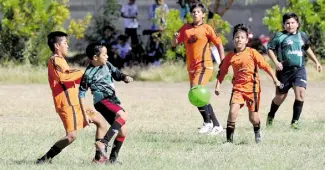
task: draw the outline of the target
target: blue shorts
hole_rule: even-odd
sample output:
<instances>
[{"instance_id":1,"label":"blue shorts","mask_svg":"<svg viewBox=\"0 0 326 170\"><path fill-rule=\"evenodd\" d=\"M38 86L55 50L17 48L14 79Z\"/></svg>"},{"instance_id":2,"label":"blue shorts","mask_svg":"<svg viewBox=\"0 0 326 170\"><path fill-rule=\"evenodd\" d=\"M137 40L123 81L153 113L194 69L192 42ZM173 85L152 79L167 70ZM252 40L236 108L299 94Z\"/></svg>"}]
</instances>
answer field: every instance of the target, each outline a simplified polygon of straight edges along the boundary
<instances>
[{"instance_id":1,"label":"blue shorts","mask_svg":"<svg viewBox=\"0 0 326 170\"><path fill-rule=\"evenodd\" d=\"M278 71L277 70L276 75L278 79L281 82L281 86L276 88L278 89L276 90L278 94L283 94L288 93L289 89L293 87L294 86L302 87L306 89L307 85L307 81L306 70L304 66L302 67L284 67L282 71Z\"/></svg>"}]
</instances>

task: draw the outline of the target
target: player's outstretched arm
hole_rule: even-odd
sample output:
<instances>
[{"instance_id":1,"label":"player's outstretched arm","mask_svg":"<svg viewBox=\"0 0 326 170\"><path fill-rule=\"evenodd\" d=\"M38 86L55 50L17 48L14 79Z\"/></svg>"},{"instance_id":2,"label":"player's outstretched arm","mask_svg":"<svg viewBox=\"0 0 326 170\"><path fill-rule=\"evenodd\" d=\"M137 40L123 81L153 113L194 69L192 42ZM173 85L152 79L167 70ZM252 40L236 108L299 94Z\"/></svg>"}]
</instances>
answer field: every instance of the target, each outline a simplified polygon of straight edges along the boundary
<instances>
[{"instance_id":1,"label":"player's outstretched arm","mask_svg":"<svg viewBox=\"0 0 326 170\"><path fill-rule=\"evenodd\" d=\"M259 68L264 70L267 74L269 74L273 81L276 86L280 86L280 83L277 78L274 72L264 58L258 51L254 50L253 53L256 61Z\"/></svg>"},{"instance_id":2,"label":"player's outstretched arm","mask_svg":"<svg viewBox=\"0 0 326 170\"><path fill-rule=\"evenodd\" d=\"M317 58L313 52L310 47L306 50L306 51L309 58L316 64L316 68L318 72L321 72L322 71L322 67Z\"/></svg>"}]
</instances>

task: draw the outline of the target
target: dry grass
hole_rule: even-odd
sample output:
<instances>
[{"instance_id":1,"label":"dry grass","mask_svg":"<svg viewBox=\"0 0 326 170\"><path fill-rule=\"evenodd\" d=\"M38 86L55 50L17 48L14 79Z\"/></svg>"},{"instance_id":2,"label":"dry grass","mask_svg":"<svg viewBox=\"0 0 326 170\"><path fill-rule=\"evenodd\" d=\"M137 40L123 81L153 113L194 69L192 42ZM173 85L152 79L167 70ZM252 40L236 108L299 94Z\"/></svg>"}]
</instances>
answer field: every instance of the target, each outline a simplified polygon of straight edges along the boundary
<instances>
[{"instance_id":1,"label":"dry grass","mask_svg":"<svg viewBox=\"0 0 326 170\"><path fill-rule=\"evenodd\" d=\"M118 95L123 103L123 107L129 112L129 119L127 125L129 132L119 158L123 162L123 166L95 166L90 163L94 153L93 145L95 129L93 125L80 132L76 142L67 148L54 159L53 164L37 166L32 163L49 149L53 143L64 135L64 130L59 118L54 111L53 102L48 85L0 85L0 92L0 145L0 169L119 169L198 169L321 169L325 169L325 145L324 132L325 119L324 115L325 111L324 81L310 83L306 93L306 99L301 120L302 129L297 131L290 128L290 122L292 115L292 106L294 98L293 91L289 93L288 98L281 107L277 114L274 129L265 129L265 117L274 94L274 88L271 82L263 81L262 86L263 90L261 100L261 113L263 137L263 142L257 146L254 142L252 127L248 119L246 108L242 109L236 123L235 145L223 144L225 137L224 133L218 136L209 136L196 134L202 121L197 109L190 105L187 99L188 83L163 83L135 82L131 84L116 83ZM228 104L231 91L231 83L227 80L221 87L221 96L212 98L212 104L221 123L225 126L228 112ZM88 93L87 102L91 104L92 97ZM207 86L213 91L213 82Z\"/></svg>"}]
</instances>

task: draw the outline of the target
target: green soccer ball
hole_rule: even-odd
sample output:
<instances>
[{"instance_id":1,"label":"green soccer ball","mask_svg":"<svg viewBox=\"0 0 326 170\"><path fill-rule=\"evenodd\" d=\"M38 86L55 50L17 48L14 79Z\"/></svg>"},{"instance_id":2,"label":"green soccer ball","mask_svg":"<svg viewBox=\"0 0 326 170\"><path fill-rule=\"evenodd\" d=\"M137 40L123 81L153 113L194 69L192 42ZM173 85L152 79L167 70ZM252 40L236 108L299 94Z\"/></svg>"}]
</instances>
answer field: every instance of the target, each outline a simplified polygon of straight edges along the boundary
<instances>
[{"instance_id":1,"label":"green soccer ball","mask_svg":"<svg viewBox=\"0 0 326 170\"><path fill-rule=\"evenodd\" d=\"M188 94L188 98L191 104L197 107L201 107L206 105L210 103L211 94L209 90L205 87L201 85L198 85L194 86L190 89Z\"/></svg>"}]
</instances>

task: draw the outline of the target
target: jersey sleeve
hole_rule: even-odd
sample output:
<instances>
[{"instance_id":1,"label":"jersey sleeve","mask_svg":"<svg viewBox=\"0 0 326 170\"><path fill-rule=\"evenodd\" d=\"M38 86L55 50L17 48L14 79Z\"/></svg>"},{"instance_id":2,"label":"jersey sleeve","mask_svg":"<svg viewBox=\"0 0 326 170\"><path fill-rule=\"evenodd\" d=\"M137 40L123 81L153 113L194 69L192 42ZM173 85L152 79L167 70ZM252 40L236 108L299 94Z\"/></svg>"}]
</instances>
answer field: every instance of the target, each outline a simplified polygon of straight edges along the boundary
<instances>
[{"instance_id":1,"label":"jersey sleeve","mask_svg":"<svg viewBox=\"0 0 326 170\"><path fill-rule=\"evenodd\" d=\"M181 43L184 42L185 36L186 25L184 25L178 30L179 36L177 37L177 41L179 45Z\"/></svg>"},{"instance_id":2,"label":"jersey sleeve","mask_svg":"<svg viewBox=\"0 0 326 170\"><path fill-rule=\"evenodd\" d=\"M123 4L120 10L121 14L124 14L125 16L126 10L125 4L124 6Z\"/></svg>"},{"instance_id":3,"label":"jersey sleeve","mask_svg":"<svg viewBox=\"0 0 326 170\"><path fill-rule=\"evenodd\" d=\"M252 53L253 53L254 60L257 64L258 68L263 70L268 73L271 73L272 71L270 65L266 62L265 58L257 51L258 50L252 49Z\"/></svg>"},{"instance_id":4,"label":"jersey sleeve","mask_svg":"<svg viewBox=\"0 0 326 170\"><path fill-rule=\"evenodd\" d=\"M282 32L277 32L279 33L276 33L272 39L268 42L267 49L276 50L280 42L280 40L279 40L282 34Z\"/></svg>"},{"instance_id":5,"label":"jersey sleeve","mask_svg":"<svg viewBox=\"0 0 326 170\"><path fill-rule=\"evenodd\" d=\"M303 32L299 32L301 33L301 37L303 41L303 43L304 43L302 47L304 51L305 49L305 51L308 50L309 46L310 48L311 43L307 35L305 35L307 34Z\"/></svg>"},{"instance_id":6,"label":"jersey sleeve","mask_svg":"<svg viewBox=\"0 0 326 170\"><path fill-rule=\"evenodd\" d=\"M79 98L85 98L86 94L87 91L89 87L88 88L87 77L88 77L87 72L87 68L83 75L80 83L79 90L79 95L78 93Z\"/></svg>"},{"instance_id":7,"label":"jersey sleeve","mask_svg":"<svg viewBox=\"0 0 326 170\"><path fill-rule=\"evenodd\" d=\"M221 39L216 32L211 26L207 25L207 37L215 46L219 46L217 45L222 44L222 40Z\"/></svg>"},{"instance_id":8,"label":"jersey sleeve","mask_svg":"<svg viewBox=\"0 0 326 170\"><path fill-rule=\"evenodd\" d=\"M127 75L123 74L119 69L114 66L109 62L107 62L107 65L112 72L112 76L114 80L119 81L124 80Z\"/></svg>"},{"instance_id":9,"label":"jersey sleeve","mask_svg":"<svg viewBox=\"0 0 326 170\"><path fill-rule=\"evenodd\" d=\"M59 82L65 83L66 82L74 82L78 84L79 84L80 81L83 74L84 73L80 70L74 69L70 69L68 65L65 60L57 57L54 57L49 61L53 63L50 64L53 64L54 72L53 78Z\"/></svg>"},{"instance_id":10,"label":"jersey sleeve","mask_svg":"<svg viewBox=\"0 0 326 170\"><path fill-rule=\"evenodd\" d=\"M220 65L219 66L219 70L217 76L218 77L216 77L219 82L222 83L222 82L224 79L224 78L228 72L228 69L230 65L231 54L229 53L222 61Z\"/></svg>"}]
</instances>

